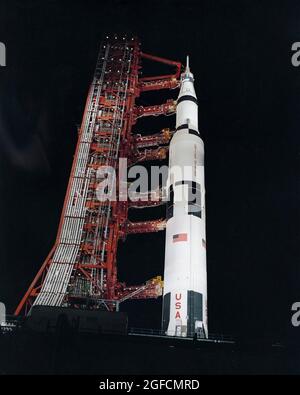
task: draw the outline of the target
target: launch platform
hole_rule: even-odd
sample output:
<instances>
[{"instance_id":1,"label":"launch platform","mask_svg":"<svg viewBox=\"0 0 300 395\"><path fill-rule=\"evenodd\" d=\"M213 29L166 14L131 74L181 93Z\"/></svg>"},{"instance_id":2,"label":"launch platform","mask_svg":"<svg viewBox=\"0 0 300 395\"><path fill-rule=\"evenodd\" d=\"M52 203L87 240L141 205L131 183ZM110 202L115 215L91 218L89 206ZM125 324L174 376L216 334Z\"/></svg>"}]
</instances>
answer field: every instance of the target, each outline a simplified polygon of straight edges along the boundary
<instances>
[{"instance_id":1,"label":"launch platform","mask_svg":"<svg viewBox=\"0 0 300 395\"><path fill-rule=\"evenodd\" d=\"M91 375L128 374L161 375L175 374L180 375L221 374L283 374L300 373L299 367L297 363L299 350L291 350L278 344L265 343L256 341L245 343L223 339L201 339L197 340L163 336L150 330L139 330L132 328L128 330L128 335L112 334L81 333L72 331L44 332L38 332L26 329L20 326L0 331L0 374L54 374Z\"/></svg>"}]
</instances>

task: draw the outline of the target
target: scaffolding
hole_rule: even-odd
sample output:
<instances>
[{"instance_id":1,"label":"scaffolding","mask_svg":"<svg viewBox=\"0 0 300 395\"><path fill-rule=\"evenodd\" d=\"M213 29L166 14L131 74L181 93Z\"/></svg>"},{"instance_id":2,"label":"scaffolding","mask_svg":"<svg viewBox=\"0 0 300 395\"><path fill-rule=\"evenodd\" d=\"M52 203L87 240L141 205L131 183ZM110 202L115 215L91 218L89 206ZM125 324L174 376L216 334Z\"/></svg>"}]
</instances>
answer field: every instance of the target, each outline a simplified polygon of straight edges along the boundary
<instances>
[{"instance_id":1,"label":"scaffolding","mask_svg":"<svg viewBox=\"0 0 300 395\"><path fill-rule=\"evenodd\" d=\"M141 161L166 159L168 151L168 145L173 133L168 128L149 136L136 135L132 133L132 128L139 118L147 116L168 115L175 112L176 103L169 99L165 103L146 107L136 106L136 100L142 92L164 89L178 88L181 63L143 53L137 38L130 38L113 36L104 40L101 44L92 83L89 90L62 212L55 243L39 271L15 311L15 315L28 314L32 305L37 305L116 310L120 303L129 299L158 298L162 293L162 281L160 275L140 285L129 286L118 281L116 256L118 241L133 233L157 232L165 229L165 219L133 223L128 220L128 210L132 207L145 207L162 204L162 190L155 191L158 197L157 201L135 202L99 198L98 186L101 179L101 169L110 167L116 170L113 174L118 190L119 159L126 158L129 166ZM173 74L139 78L143 59L164 63L176 68Z\"/></svg>"}]
</instances>

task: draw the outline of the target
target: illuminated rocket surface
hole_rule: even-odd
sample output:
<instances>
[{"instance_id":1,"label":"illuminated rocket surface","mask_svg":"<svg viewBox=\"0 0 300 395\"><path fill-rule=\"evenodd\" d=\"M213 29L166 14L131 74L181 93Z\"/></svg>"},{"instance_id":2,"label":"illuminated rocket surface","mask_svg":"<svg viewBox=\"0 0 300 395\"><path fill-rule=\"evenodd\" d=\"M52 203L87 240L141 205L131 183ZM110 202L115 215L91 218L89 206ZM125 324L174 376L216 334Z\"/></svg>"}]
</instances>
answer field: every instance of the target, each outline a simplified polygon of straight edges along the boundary
<instances>
[{"instance_id":1,"label":"illuminated rocket surface","mask_svg":"<svg viewBox=\"0 0 300 395\"><path fill-rule=\"evenodd\" d=\"M208 333L207 322L207 288L205 210L204 163L204 145L198 130L198 108L197 99L194 87L194 78L189 67L189 59L187 58L186 68L181 77L181 87L177 101L176 122L176 131L170 143L169 156L168 196L165 259L163 307L163 314L162 327L168 336L192 336L207 337Z\"/></svg>"}]
</instances>

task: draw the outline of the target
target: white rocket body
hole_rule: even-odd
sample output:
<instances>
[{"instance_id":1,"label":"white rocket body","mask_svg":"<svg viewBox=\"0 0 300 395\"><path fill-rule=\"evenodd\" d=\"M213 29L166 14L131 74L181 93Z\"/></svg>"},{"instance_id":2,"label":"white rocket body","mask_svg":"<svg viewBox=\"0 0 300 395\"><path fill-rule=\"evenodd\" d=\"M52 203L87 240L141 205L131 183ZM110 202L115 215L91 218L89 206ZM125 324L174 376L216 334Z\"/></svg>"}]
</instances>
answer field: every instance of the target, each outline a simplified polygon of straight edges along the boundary
<instances>
[{"instance_id":1,"label":"white rocket body","mask_svg":"<svg viewBox=\"0 0 300 395\"><path fill-rule=\"evenodd\" d=\"M187 58L187 67L181 78L181 88L177 102L176 125L176 131L170 143L169 154L168 199L167 214L166 237L162 326L168 336L191 336L208 337L207 318L207 288L206 255L205 204L204 169L204 144L198 131L198 105L193 83L194 79L189 67Z\"/></svg>"}]
</instances>

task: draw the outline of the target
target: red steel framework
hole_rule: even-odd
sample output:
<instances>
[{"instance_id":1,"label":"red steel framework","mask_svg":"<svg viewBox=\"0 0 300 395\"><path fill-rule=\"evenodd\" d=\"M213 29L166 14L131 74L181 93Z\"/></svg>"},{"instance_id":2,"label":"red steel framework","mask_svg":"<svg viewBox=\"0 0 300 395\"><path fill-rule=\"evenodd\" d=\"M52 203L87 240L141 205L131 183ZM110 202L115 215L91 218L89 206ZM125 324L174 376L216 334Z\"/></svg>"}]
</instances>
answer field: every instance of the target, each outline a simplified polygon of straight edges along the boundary
<instances>
[{"instance_id":1,"label":"red steel framework","mask_svg":"<svg viewBox=\"0 0 300 395\"><path fill-rule=\"evenodd\" d=\"M119 304L128 299L156 298L162 294L162 281L160 275L140 285L129 286L117 280L117 247L119 239L125 239L128 234L162 231L165 227L165 219L140 222L132 222L128 220L128 210L132 207L146 207L161 204L161 191L156 191L157 199L145 201L112 200L100 201L97 197L97 186L100 181L97 170L103 166L112 166L119 174L119 158L127 158L128 166L140 161L165 159L168 151L168 144L173 132L166 128L158 133L147 136L132 133L132 127L140 117L174 114L176 107L176 102L169 100L162 104L144 107L136 105L136 99L144 92L178 88L181 69L181 63L144 53L140 50L140 44L137 38L113 37L105 39L101 45L93 80L89 90L62 212L55 243L50 252L15 311L15 315L27 314L33 305L59 306L70 306L82 308L118 310ZM142 59L163 63L175 68L173 74L146 77L140 78ZM120 187L116 176L118 192Z\"/></svg>"}]
</instances>

